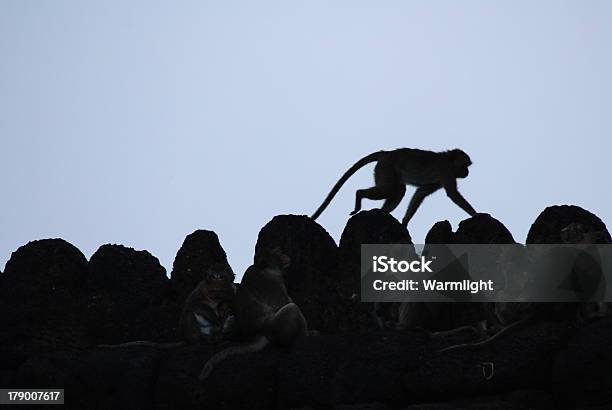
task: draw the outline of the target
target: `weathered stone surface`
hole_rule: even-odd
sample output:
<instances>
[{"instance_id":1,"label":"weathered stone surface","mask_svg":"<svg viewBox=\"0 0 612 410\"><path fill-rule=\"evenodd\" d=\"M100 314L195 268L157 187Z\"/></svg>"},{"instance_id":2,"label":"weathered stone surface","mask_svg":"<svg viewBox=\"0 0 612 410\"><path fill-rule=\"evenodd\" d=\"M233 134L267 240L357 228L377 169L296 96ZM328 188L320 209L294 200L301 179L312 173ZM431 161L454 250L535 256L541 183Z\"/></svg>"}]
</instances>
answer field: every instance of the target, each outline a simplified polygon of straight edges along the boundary
<instances>
[{"instance_id":1,"label":"weathered stone surface","mask_svg":"<svg viewBox=\"0 0 612 410\"><path fill-rule=\"evenodd\" d=\"M511 244L515 243L512 235L509 231L501 222L487 214L480 214L462 221L455 233L448 221L440 221L433 225L426 237L424 253L434 251L440 263L445 264L454 258L452 253L444 247L439 245L450 244ZM402 309L410 309L415 312L408 317L411 323L402 323L402 326L419 326L433 331L454 329L459 326L471 325L488 318L483 304L466 301L449 303L434 303L428 304L408 303L402 304ZM495 263L499 255L491 254L490 261L480 260L480 264ZM458 277L451 280L469 279L466 277ZM432 264L436 266L436 260ZM432 247L427 245L437 245Z\"/></svg>"},{"instance_id":2,"label":"weathered stone surface","mask_svg":"<svg viewBox=\"0 0 612 410\"><path fill-rule=\"evenodd\" d=\"M304 216L278 216L262 229L257 246L280 246L294 261L287 278L290 287L324 331L334 334L299 339L290 350L269 346L261 352L228 357L202 386L196 379L206 360L228 344L205 344L175 348L145 347L96 348L95 344L129 340L170 338L165 332L173 328L182 301L175 302L174 292L189 292L211 263L227 260L214 232L198 231L187 238L175 261L171 285L156 257L117 245L103 245L88 263L80 250L60 239L31 242L15 251L0 278L0 386L11 388L66 388L68 408L190 409L195 408L235 409L306 408L386 409L391 408L546 408L573 407L610 408L612 386L608 375L612 362L609 352L612 324L609 318L589 322L539 315L535 322L506 335L485 347L439 353L440 348L475 340L472 334L431 338L424 330L381 331L372 323L373 305L359 302L360 248L362 243L412 243L408 232L390 215L377 210L360 213L349 220L338 249L324 229ZM427 243L514 243L512 236L498 221L484 214L464 221L455 234L445 220L436 224L427 236ZM556 243L560 231L575 222L609 234L600 219L578 207L548 207L533 225L528 240L532 243ZM321 288L320 280L327 280L331 291L323 299L307 294ZM459 304L447 304L457 311ZM316 303L327 304L317 310Z\"/></svg>"},{"instance_id":3,"label":"weathered stone surface","mask_svg":"<svg viewBox=\"0 0 612 410\"><path fill-rule=\"evenodd\" d=\"M612 342L612 319L607 318L596 321L585 327L572 338L556 359L553 369L552 384L556 402L570 408L608 408L612 403L612 378L610 372L612 365L612 351L609 347Z\"/></svg>"},{"instance_id":4,"label":"weathered stone surface","mask_svg":"<svg viewBox=\"0 0 612 410\"><path fill-rule=\"evenodd\" d=\"M478 352L438 354L440 348L457 340L432 340L423 332L375 332L359 335L336 335L301 338L290 350L270 347L261 352L231 356L221 363L202 386L196 379L207 359L223 346L219 345L198 345L166 350L144 347L47 353L30 359L19 368L9 387L37 386L43 388L61 385L70 392L67 408L122 408L121 403L129 403L129 408L180 409L212 408L217 409L253 409L352 406L374 403L400 408L427 402L460 402L468 397L493 402L492 395L507 396L506 392L524 389L547 389L550 382L551 367L556 353L574 330L558 324L546 323L527 328L489 348ZM482 373L481 361L493 364L492 372ZM532 402L523 397L523 404Z\"/></svg>"},{"instance_id":5,"label":"weathered stone surface","mask_svg":"<svg viewBox=\"0 0 612 410\"><path fill-rule=\"evenodd\" d=\"M580 224L587 231L598 232L602 235L600 243L610 243L611 241L609 232L601 219L592 213L580 207L572 205L560 205L558 206L550 206L540 213L532 225L528 233L526 241L527 244L558 244L563 243L562 235L562 231L572 225ZM540 311L546 312L549 317L562 318L570 318L575 316L578 309L589 309L597 304L586 305L563 303L555 303L553 304L535 304L536 308Z\"/></svg>"},{"instance_id":6,"label":"weathered stone surface","mask_svg":"<svg viewBox=\"0 0 612 410\"><path fill-rule=\"evenodd\" d=\"M428 232L425 239L425 244L453 244L455 239L454 237L455 235L452 230L452 226L448 220L436 222Z\"/></svg>"},{"instance_id":7,"label":"weathered stone surface","mask_svg":"<svg viewBox=\"0 0 612 410\"><path fill-rule=\"evenodd\" d=\"M612 242L609 231L602 220L592 213L580 207L571 205L548 206L536 219L529 230L526 241L527 244L557 244L562 243L560 234L562 229L573 223L578 223L590 228L594 231L602 231L606 238L608 243Z\"/></svg>"},{"instance_id":8,"label":"weathered stone surface","mask_svg":"<svg viewBox=\"0 0 612 410\"><path fill-rule=\"evenodd\" d=\"M215 232L204 230L197 230L190 234L186 237L174 260L171 276L171 283L177 297L177 300L181 305L187 296L203 278L210 266L216 263L227 263L227 257L225 252L221 246L217 235Z\"/></svg>"},{"instance_id":9,"label":"weathered stone surface","mask_svg":"<svg viewBox=\"0 0 612 410\"><path fill-rule=\"evenodd\" d=\"M380 324L375 317L376 315L383 323L396 320L397 303L383 303L379 304L365 303L360 302L361 274L361 244L412 244L410 233L391 214L377 209L367 211L362 211L350 218L341 236L339 248L339 261L336 288L340 300L335 307L339 325L339 330L343 332L352 331L357 331L361 332L379 328Z\"/></svg>"},{"instance_id":10,"label":"weathered stone surface","mask_svg":"<svg viewBox=\"0 0 612 410\"><path fill-rule=\"evenodd\" d=\"M13 252L5 268L3 275L3 282L8 298L12 294L15 298L25 294L42 298L63 298L67 300L74 300L74 293L80 289L74 289L82 285L87 274L87 261L84 255L75 247L62 239L44 239L30 242ZM39 302L31 301L29 305L34 307L33 303L37 303L42 306L44 301Z\"/></svg>"},{"instance_id":11,"label":"weathered stone surface","mask_svg":"<svg viewBox=\"0 0 612 410\"><path fill-rule=\"evenodd\" d=\"M178 408L193 409L205 408L224 409L249 409L262 410L275 408L278 400L279 369L290 351L276 348L268 348L261 352L229 357L218 366L203 385L198 380L198 376L204 364L213 353L221 349L221 346L209 346L203 345L169 351L167 358L159 367L159 377L156 384L155 409L174 409Z\"/></svg>"},{"instance_id":12,"label":"weathered stone surface","mask_svg":"<svg viewBox=\"0 0 612 410\"><path fill-rule=\"evenodd\" d=\"M102 245L92 256L89 263L89 274L88 281L89 295L87 307L89 316L98 318L89 322L90 333L97 342L110 344L136 340L159 340L176 338L176 331L180 306L175 302L165 270L156 258L146 251L139 251L119 245Z\"/></svg>"},{"instance_id":13,"label":"weathered stone surface","mask_svg":"<svg viewBox=\"0 0 612 410\"><path fill-rule=\"evenodd\" d=\"M86 328L87 318L84 312L84 304L85 281L88 271L86 258L76 247L61 239L45 239L30 242L13 253L6 266L0 291L0 326L3 330L0 334L0 362L5 360L14 364L37 352L56 350L89 343Z\"/></svg>"},{"instance_id":14,"label":"weathered stone surface","mask_svg":"<svg viewBox=\"0 0 612 410\"><path fill-rule=\"evenodd\" d=\"M398 407L381 403L363 403L351 405L342 405L334 407L337 410L426 410L463 409L467 408L471 409L492 410L525 409L553 409L559 407L555 407L551 394L542 390L518 390L507 393L504 393L473 398L473 397L443 402L428 402L405 406Z\"/></svg>"},{"instance_id":15,"label":"weathered stone surface","mask_svg":"<svg viewBox=\"0 0 612 410\"><path fill-rule=\"evenodd\" d=\"M256 250L262 247L274 248L279 247L285 254L291 258L291 263L286 272L285 278L287 289L291 297L300 307L306 318L311 328L324 332L334 331L336 327L334 320L334 308L337 296L335 290L338 256L338 248L331 236L318 224L309 217L302 215L280 215L275 217L260 230L256 246Z\"/></svg>"},{"instance_id":16,"label":"weathered stone surface","mask_svg":"<svg viewBox=\"0 0 612 410\"><path fill-rule=\"evenodd\" d=\"M567 323L550 322L537 324L514 332L511 336L500 338L490 345L475 350L461 349L434 355L428 359L418 371L410 374L405 380L409 391L416 395L430 396L439 394L448 396L475 390L491 393L519 388L546 388L550 382L550 373L554 357L574 331L575 327ZM445 345L456 344L446 342Z\"/></svg>"},{"instance_id":17,"label":"weathered stone surface","mask_svg":"<svg viewBox=\"0 0 612 410\"><path fill-rule=\"evenodd\" d=\"M339 247L340 255L340 270L338 278L343 285L342 292L342 297L350 297L355 294L359 295L360 281L361 244L412 244L412 240L408 231L389 213L376 209L360 212L349 219L341 236Z\"/></svg>"},{"instance_id":18,"label":"weathered stone surface","mask_svg":"<svg viewBox=\"0 0 612 410\"><path fill-rule=\"evenodd\" d=\"M511 244L516 243L511 233L500 221L487 214L479 214L461 222L455 234L455 243L462 244Z\"/></svg>"},{"instance_id":19,"label":"weathered stone surface","mask_svg":"<svg viewBox=\"0 0 612 410\"><path fill-rule=\"evenodd\" d=\"M155 383L158 378L158 370L163 352L157 349L145 348L122 348L120 349L95 349L86 351L56 352L33 357L20 366L11 385L14 388L32 388L32 386L46 386L38 388L64 388L66 393L64 407L72 409L148 409L152 408L155 395Z\"/></svg>"}]
</instances>

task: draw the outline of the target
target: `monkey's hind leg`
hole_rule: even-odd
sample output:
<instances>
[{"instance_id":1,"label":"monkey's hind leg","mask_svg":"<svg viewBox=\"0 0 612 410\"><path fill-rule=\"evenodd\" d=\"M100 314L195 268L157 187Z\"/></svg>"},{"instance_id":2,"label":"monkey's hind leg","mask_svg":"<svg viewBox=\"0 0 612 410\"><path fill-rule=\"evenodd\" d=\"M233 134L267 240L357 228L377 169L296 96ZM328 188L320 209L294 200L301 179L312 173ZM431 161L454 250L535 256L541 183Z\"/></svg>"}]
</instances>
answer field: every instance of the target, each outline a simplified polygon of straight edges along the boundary
<instances>
[{"instance_id":1,"label":"monkey's hind leg","mask_svg":"<svg viewBox=\"0 0 612 410\"><path fill-rule=\"evenodd\" d=\"M402 184L398 184L394 189L392 195L386 199L381 209L382 210L389 213L393 212L397 207L403 198L405 194L406 190L406 186Z\"/></svg>"},{"instance_id":2,"label":"monkey's hind leg","mask_svg":"<svg viewBox=\"0 0 612 410\"><path fill-rule=\"evenodd\" d=\"M356 191L355 208L349 215L353 215L361 210L361 203L363 198L374 200L379 200L391 198L398 194L397 189L398 185L402 185L405 191L405 186L400 182L391 164L384 160L380 160L376 165L374 169L375 186L367 189L361 189Z\"/></svg>"},{"instance_id":3,"label":"monkey's hind leg","mask_svg":"<svg viewBox=\"0 0 612 410\"><path fill-rule=\"evenodd\" d=\"M217 353L211 358L207 362L201 372L198 379L200 382L204 382L217 365L228 357L241 354L258 352L264 349L269 344L269 339L264 336L258 336L254 341L246 345L241 345L229 347Z\"/></svg>"},{"instance_id":4,"label":"monkey's hind leg","mask_svg":"<svg viewBox=\"0 0 612 410\"><path fill-rule=\"evenodd\" d=\"M380 200L385 199L391 196L391 190L386 187L380 187L376 186L371 188L365 189L361 189L356 191L355 209L350 213L351 216L357 214L361 209L361 203L363 198L375 200Z\"/></svg>"},{"instance_id":5,"label":"monkey's hind leg","mask_svg":"<svg viewBox=\"0 0 612 410\"><path fill-rule=\"evenodd\" d=\"M273 340L277 345L287 346L291 345L297 337L304 336L308 334L307 322L300 309L295 303L288 303L276 312L266 325Z\"/></svg>"}]
</instances>

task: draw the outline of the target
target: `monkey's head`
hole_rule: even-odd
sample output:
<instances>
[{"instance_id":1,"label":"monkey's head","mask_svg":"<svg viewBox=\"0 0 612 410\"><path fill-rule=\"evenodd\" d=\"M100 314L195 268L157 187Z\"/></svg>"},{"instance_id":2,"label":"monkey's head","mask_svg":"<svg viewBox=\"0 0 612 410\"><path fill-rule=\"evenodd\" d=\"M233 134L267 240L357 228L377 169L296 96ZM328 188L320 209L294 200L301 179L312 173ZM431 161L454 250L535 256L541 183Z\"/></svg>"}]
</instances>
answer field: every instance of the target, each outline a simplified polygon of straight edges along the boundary
<instances>
[{"instance_id":1,"label":"monkey's head","mask_svg":"<svg viewBox=\"0 0 612 410\"><path fill-rule=\"evenodd\" d=\"M262 269L270 268L284 270L290 265L291 259L281 251L279 247L273 248L259 248L256 252L254 259L254 265Z\"/></svg>"},{"instance_id":2,"label":"monkey's head","mask_svg":"<svg viewBox=\"0 0 612 410\"><path fill-rule=\"evenodd\" d=\"M214 295L221 292L226 292L227 290L232 288L235 277L235 275L228 263L216 263L210 266L201 284L201 290L209 294Z\"/></svg>"},{"instance_id":3,"label":"monkey's head","mask_svg":"<svg viewBox=\"0 0 612 410\"><path fill-rule=\"evenodd\" d=\"M447 152L453 166L454 174L456 178L466 178L469 173L468 167L473 164L470 158L464 151L458 149L454 149Z\"/></svg>"}]
</instances>

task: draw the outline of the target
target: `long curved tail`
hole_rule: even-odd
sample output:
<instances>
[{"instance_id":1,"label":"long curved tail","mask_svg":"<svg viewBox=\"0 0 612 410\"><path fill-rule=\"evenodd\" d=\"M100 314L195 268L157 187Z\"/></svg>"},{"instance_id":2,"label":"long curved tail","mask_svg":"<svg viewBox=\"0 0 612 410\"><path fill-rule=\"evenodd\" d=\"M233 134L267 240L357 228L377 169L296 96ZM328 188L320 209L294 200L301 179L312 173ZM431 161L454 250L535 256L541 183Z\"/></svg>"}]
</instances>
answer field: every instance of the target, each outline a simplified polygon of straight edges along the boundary
<instances>
[{"instance_id":1,"label":"long curved tail","mask_svg":"<svg viewBox=\"0 0 612 410\"><path fill-rule=\"evenodd\" d=\"M368 155L364 157L358 161L346 171L334 186L318 209L315 211L311 217L315 221L326 208L345 182L357 171L364 166L372 162L378 161L380 157L385 151L380 151Z\"/></svg>"},{"instance_id":2,"label":"long curved tail","mask_svg":"<svg viewBox=\"0 0 612 410\"><path fill-rule=\"evenodd\" d=\"M480 348L487 346L491 344L496 340L500 339L501 337L519 329L529 324L533 320L535 315L532 313L525 317L510 324L495 334L488 338L480 342L472 343L459 344L447 347L440 350L439 349L439 353L442 353L458 349L462 349L466 348L470 350Z\"/></svg>"},{"instance_id":3,"label":"long curved tail","mask_svg":"<svg viewBox=\"0 0 612 410\"><path fill-rule=\"evenodd\" d=\"M128 347L139 346L148 347L165 348L167 349L170 348L182 347L187 343L183 342L166 342L168 343L162 342L163 343L148 341L134 341L113 345L105 344L97 345L98 348L113 349Z\"/></svg>"},{"instance_id":4,"label":"long curved tail","mask_svg":"<svg viewBox=\"0 0 612 410\"><path fill-rule=\"evenodd\" d=\"M206 379L218 364L230 356L248 353L258 352L264 349L269 344L269 339L264 336L259 336L254 341L249 344L229 347L217 353L208 360L205 365L199 376L199 381L202 382Z\"/></svg>"}]
</instances>

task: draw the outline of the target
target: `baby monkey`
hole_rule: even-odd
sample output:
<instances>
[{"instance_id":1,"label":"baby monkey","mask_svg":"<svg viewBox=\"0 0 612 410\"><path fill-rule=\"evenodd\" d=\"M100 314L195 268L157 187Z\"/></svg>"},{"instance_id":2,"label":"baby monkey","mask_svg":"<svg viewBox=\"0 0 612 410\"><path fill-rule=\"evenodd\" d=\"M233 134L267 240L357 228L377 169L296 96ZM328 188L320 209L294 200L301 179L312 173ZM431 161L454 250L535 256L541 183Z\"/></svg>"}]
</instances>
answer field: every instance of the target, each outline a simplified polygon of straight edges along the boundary
<instances>
[{"instance_id":1,"label":"baby monkey","mask_svg":"<svg viewBox=\"0 0 612 410\"><path fill-rule=\"evenodd\" d=\"M235 294L234 274L230 266L226 263L216 263L209 268L204 278L186 299L179 323L179 331L182 340L191 343L201 341L216 341L230 334L233 329L234 319L231 308L231 304Z\"/></svg>"},{"instance_id":2,"label":"baby monkey","mask_svg":"<svg viewBox=\"0 0 612 410\"><path fill-rule=\"evenodd\" d=\"M260 351L270 343L281 346L290 346L298 337L306 335L308 331L306 320L300 309L292 300L287 292L283 277L283 272L289 265L290 259L277 248L273 249L261 248L255 253L254 264L247 269L239 286L234 301L234 309L238 331L245 337L252 340L247 344L229 347L217 353L206 363L199 377L200 381L204 381L217 365L229 356Z\"/></svg>"},{"instance_id":3,"label":"baby monkey","mask_svg":"<svg viewBox=\"0 0 612 410\"><path fill-rule=\"evenodd\" d=\"M99 345L99 347L110 348L118 348L132 346L146 346L162 348L173 348L182 346L187 343L212 342L228 337L234 329L234 318L231 308L232 301L235 294L234 274L230 266L226 263L215 263L207 271L204 277L186 299L179 321L179 330L180 342L161 343L149 341L135 341L114 345Z\"/></svg>"},{"instance_id":4,"label":"baby monkey","mask_svg":"<svg viewBox=\"0 0 612 410\"><path fill-rule=\"evenodd\" d=\"M406 185L411 185L418 188L412 197L405 215L402 220L402 224L406 226L426 197L439 189L444 188L448 197L456 204L471 216L477 215L476 211L460 193L457 188L456 179L461 178L466 178L469 173L468 168L472 163L471 159L463 150L457 149L441 152L435 152L416 149L403 148L390 151L381 151L368 155L357 162L339 179L321 205L311 217L315 220L322 213L345 182L358 170L367 164L373 162L377 162L374 171L375 186L367 189L361 189L356 192L355 208L350 215L360 212L362 199L385 200L381 209L387 212L391 212L398 206L406 192Z\"/></svg>"}]
</instances>

